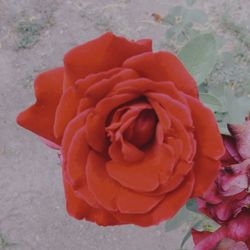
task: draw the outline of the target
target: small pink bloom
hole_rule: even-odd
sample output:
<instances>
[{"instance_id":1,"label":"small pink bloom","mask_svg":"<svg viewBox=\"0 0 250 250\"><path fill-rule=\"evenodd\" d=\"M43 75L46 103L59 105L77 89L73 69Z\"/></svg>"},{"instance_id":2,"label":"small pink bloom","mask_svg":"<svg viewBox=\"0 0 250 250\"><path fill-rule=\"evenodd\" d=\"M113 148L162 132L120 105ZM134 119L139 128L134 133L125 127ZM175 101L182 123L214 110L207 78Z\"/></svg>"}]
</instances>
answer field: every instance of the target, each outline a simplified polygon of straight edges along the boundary
<instances>
[{"instance_id":1,"label":"small pink bloom","mask_svg":"<svg viewBox=\"0 0 250 250\"><path fill-rule=\"evenodd\" d=\"M192 234L195 245L195 250L248 250L250 246L250 210L245 211L237 217L226 223L214 232L213 233L207 232L200 232L192 229ZM227 240L230 239L230 241Z\"/></svg>"},{"instance_id":2,"label":"small pink bloom","mask_svg":"<svg viewBox=\"0 0 250 250\"><path fill-rule=\"evenodd\" d=\"M242 210L242 209L250 206L250 194L249 190L250 180L250 114L243 125L228 125L230 131L233 136L223 136L223 140L226 151L224 156L221 158L222 168L215 182L203 196L202 198L197 200L200 211L201 211L216 221L221 224L237 216Z\"/></svg>"},{"instance_id":3,"label":"small pink bloom","mask_svg":"<svg viewBox=\"0 0 250 250\"><path fill-rule=\"evenodd\" d=\"M248 250L248 249L247 245L243 242L241 241L237 242L231 239L227 238L224 239L220 241L215 249L216 250Z\"/></svg>"},{"instance_id":4,"label":"small pink bloom","mask_svg":"<svg viewBox=\"0 0 250 250\"><path fill-rule=\"evenodd\" d=\"M250 113L246 120L244 124L236 124L238 125L233 124L229 124L228 127L228 128L230 132L236 140L236 143L237 149L241 157L244 159L250 158Z\"/></svg>"},{"instance_id":5,"label":"small pink bloom","mask_svg":"<svg viewBox=\"0 0 250 250\"><path fill-rule=\"evenodd\" d=\"M235 125L229 124L228 127L232 136L223 136L223 139L226 153L221 159L222 167L218 177L214 183L206 193L200 198L197 201L200 211L220 224L221 224L221 227L213 233L209 232L200 232L192 229L192 234L195 245L195 250L246 250L250 248L250 114L246 119L245 123L241 125Z\"/></svg>"}]
</instances>

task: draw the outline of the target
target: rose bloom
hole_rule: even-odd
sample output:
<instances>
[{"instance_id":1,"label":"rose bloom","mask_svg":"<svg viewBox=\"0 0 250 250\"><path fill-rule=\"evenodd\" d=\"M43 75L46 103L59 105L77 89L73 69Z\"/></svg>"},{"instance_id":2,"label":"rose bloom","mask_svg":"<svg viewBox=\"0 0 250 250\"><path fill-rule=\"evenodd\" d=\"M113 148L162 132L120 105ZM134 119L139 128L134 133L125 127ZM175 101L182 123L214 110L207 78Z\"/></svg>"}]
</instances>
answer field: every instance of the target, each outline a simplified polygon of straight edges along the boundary
<instances>
[{"instance_id":1,"label":"rose bloom","mask_svg":"<svg viewBox=\"0 0 250 250\"><path fill-rule=\"evenodd\" d=\"M233 136L224 136L224 144L226 149L226 153L221 159L223 167L221 170L219 175L215 182L203 196L201 199L197 199L200 211L201 211L217 222L222 225L217 231L211 234L204 232L193 231L193 237L195 242L199 242L196 247L196 249L214 249L214 246L224 238L229 238L234 241L241 241L245 242L246 247L242 249L248 249L246 246L250 247L250 195L249 191L250 181L250 114L245 123L241 125L229 125L228 128L232 135ZM234 246L230 246L231 248L224 248L227 249L241 249L239 246L236 248L232 248ZM243 245L243 243L236 243ZM209 237L205 237L206 234ZM222 245L225 243L219 243Z\"/></svg>"},{"instance_id":2,"label":"rose bloom","mask_svg":"<svg viewBox=\"0 0 250 250\"><path fill-rule=\"evenodd\" d=\"M17 119L18 124L40 136L51 146L60 150L62 155L62 167L67 210L70 215L78 219L85 219L101 225L135 224L142 226L154 225L166 219L173 217L189 198L202 195L216 178L220 164L219 160L224 152L223 143L213 113L199 101L197 87L194 80L176 56L168 52L152 52L151 40L128 41L111 33L106 33L100 37L70 50L64 57L64 66L40 74L35 81L36 103L20 114Z\"/></svg>"}]
</instances>

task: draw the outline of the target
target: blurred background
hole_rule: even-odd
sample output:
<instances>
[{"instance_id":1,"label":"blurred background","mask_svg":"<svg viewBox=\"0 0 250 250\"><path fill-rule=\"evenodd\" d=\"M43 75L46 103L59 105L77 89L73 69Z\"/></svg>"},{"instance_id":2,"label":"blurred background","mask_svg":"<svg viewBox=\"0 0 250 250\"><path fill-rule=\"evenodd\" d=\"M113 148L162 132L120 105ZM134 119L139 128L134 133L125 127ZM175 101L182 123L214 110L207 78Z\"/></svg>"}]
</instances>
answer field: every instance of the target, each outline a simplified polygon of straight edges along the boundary
<instances>
[{"instance_id":1,"label":"blurred background","mask_svg":"<svg viewBox=\"0 0 250 250\"><path fill-rule=\"evenodd\" d=\"M204 48L197 47L192 41L199 35L205 33L212 34L216 41L216 53L211 54L211 63L205 67L211 69L199 83L200 90L204 95L205 100L214 110L222 131L226 131L225 123L230 122L242 122L250 105L250 20L250 0L174 0L45 0L0 0L0 249L41 250L47 249L58 250L97 250L101 249L120 250L178 250L183 237L188 231L189 227L187 223L178 228L172 225L173 232L164 223L148 228L141 228L133 226L124 226L103 228L85 221L78 221L67 216L66 212L59 159L56 152L42 144L40 140L16 125L15 120L17 114L26 107L34 102L33 89L33 80L39 72L62 65L64 53L74 46L94 38L107 31L112 31L117 34L125 36L131 39L152 38L155 50L169 50L179 53L188 43L194 54L201 49L211 49L209 41L205 40ZM193 245L189 238L183 249L193 250Z\"/></svg>"}]
</instances>

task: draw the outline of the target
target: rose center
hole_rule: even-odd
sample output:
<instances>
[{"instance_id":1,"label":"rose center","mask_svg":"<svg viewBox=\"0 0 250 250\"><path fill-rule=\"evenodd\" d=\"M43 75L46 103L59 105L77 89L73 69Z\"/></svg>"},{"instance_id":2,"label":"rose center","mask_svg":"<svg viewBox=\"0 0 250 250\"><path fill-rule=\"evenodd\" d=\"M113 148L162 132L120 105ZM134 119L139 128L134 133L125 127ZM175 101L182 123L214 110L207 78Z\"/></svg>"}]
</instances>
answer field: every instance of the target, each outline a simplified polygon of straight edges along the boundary
<instances>
[{"instance_id":1,"label":"rose center","mask_svg":"<svg viewBox=\"0 0 250 250\"><path fill-rule=\"evenodd\" d=\"M124 139L125 139L129 142L138 147L141 147L148 143L154 138L155 130L157 122L157 117L155 113L152 109L144 109L139 115L136 119L126 130L124 134Z\"/></svg>"}]
</instances>

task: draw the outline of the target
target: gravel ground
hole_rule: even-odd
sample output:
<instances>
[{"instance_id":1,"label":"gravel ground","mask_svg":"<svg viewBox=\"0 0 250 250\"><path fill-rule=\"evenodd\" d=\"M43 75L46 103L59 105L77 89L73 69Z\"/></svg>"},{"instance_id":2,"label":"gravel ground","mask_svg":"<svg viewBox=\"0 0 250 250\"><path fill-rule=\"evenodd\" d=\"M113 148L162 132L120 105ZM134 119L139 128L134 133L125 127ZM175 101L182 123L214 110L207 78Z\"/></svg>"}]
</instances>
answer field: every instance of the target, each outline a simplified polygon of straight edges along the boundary
<instances>
[{"instance_id":1,"label":"gravel ground","mask_svg":"<svg viewBox=\"0 0 250 250\"><path fill-rule=\"evenodd\" d=\"M98 36L104 32L111 30L117 34L121 34L133 39L146 37L154 39L154 48L163 48L166 27L152 19L152 13L157 13L165 15L170 7L184 2L180 0L171 1L167 0L70 0L0 0L0 132L0 249L41 250L49 249L56 250L97 250L101 249L120 250L176 250L182 237L182 229L167 234L164 230L164 224L147 228L142 228L131 226L109 227L105 228L83 221L74 220L66 215L64 197L59 160L56 152L48 148L30 133L18 127L15 122L17 113L34 101L33 92L33 80L37 73L46 69L61 65L64 53L74 45L87 41ZM198 0L198 6L208 12L213 26L218 27L217 21L226 1L213 0L209 1ZM240 10L235 10L235 16L249 15L249 0L239 0ZM187 249L193 249L191 240L187 245Z\"/></svg>"}]
</instances>

